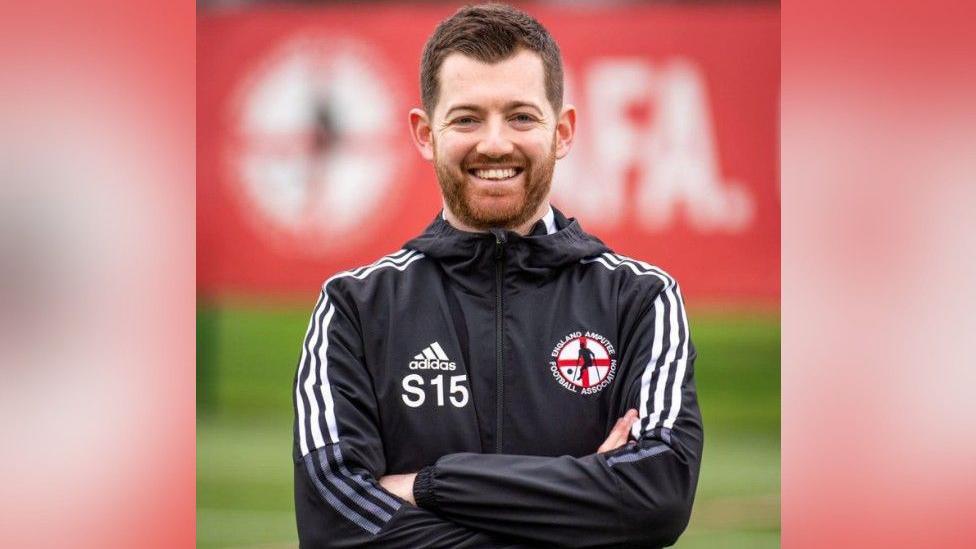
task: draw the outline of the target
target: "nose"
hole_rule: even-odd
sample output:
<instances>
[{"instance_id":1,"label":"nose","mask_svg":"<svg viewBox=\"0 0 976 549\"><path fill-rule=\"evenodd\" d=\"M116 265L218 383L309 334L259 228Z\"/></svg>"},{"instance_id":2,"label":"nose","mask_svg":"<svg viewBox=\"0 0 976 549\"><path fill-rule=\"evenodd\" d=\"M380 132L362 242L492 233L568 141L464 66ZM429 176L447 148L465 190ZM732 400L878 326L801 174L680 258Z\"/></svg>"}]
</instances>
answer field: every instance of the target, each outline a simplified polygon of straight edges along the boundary
<instances>
[{"instance_id":1,"label":"nose","mask_svg":"<svg viewBox=\"0 0 976 549\"><path fill-rule=\"evenodd\" d=\"M493 158L503 157L510 154L514 151L514 145L507 135L508 129L504 121L494 118L485 124L482 136L477 145L476 150L479 154Z\"/></svg>"}]
</instances>

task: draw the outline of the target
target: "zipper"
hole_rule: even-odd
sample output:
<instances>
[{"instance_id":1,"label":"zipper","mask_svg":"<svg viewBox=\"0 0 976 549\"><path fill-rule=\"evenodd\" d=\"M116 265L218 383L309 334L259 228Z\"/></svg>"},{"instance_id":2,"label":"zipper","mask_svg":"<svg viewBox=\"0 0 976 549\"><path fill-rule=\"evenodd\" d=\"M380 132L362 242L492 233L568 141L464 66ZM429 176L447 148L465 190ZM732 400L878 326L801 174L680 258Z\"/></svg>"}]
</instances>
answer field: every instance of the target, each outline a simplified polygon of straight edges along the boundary
<instances>
[{"instance_id":1,"label":"zipper","mask_svg":"<svg viewBox=\"0 0 976 549\"><path fill-rule=\"evenodd\" d=\"M506 237L503 230L493 231L495 240L496 308L495 328L496 332L496 438L495 447L496 453L502 453L503 406L504 398L504 335L503 318L504 314L502 293L504 280L505 250Z\"/></svg>"}]
</instances>

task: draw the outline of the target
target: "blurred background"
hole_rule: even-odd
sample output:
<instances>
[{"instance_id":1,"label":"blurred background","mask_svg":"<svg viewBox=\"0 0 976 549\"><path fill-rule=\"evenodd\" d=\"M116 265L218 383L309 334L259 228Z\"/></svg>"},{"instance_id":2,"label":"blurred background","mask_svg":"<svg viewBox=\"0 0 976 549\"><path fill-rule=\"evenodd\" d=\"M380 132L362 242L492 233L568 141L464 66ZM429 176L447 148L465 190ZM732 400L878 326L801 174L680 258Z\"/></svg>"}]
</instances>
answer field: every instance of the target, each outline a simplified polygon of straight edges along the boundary
<instances>
[{"instance_id":1,"label":"blurred background","mask_svg":"<svg viewBox=\"0 0 976 549\"><path fill-rule=\"evenodd\" d=\"M396 249L430 222L441 206L433 170L415 152L408 138L406 112L419 103L418 79L420 50L435 25L458 7L459 3L327 2L212 2L198 3L197 46L197 542L199 547L292 547L297 543L292 497L292 383L301 340L321 284L331 273L364 264ZM690 526L676 548L780 546L780 259L779 134L780 32L778 2L570 2L518 3L550 29L564 53L568 100L580 109L577 139L571 155L557 164L552 203L618 251L664 267L681 282L699 355L696 371L707 440L697 500Z\"/></svg>"}]
</instances>

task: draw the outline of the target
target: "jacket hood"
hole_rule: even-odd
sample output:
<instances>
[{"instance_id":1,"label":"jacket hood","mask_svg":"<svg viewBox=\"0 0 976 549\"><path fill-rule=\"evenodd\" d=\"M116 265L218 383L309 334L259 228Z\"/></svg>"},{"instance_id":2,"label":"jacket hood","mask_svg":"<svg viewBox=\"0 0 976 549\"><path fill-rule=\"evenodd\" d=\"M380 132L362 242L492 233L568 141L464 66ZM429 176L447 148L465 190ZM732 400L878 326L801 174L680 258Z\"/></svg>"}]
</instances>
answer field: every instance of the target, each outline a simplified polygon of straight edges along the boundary
<instances>
[{"instance_id":1,"label":"jacket hood","mask_svg":"<svg viewBox=\"0 0 976 549\"><path fill-rule=\"evenodd\" d=\"M547 235L543 222L539 220L529 235L523 236L510 230L494 229L487 233L475 233L459 230L452 226L439 214L421 235L407 242L403 247L417 250L453 269L472 270L483 270L492 266L501 245L504 250L506 272L533 277L546 277L549 271L610 250L601 240L585 232L575 218L567 218L558 210L553 208L556 232Z\"/></svg>"}]
</instances>

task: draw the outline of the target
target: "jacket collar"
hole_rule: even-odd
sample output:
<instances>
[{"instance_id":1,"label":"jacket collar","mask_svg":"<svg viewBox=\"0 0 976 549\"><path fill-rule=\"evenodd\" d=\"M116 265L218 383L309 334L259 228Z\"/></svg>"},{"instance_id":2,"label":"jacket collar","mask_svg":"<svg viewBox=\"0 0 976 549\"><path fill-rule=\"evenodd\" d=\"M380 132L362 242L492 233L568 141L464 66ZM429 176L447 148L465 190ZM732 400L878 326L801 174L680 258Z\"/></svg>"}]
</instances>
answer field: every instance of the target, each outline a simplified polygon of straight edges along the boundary
<instances>
[{"instance_id":1,"label":"jacket collar","mask_svg":"<svg viewBox=\"0 0 976 549\"><path fill-rule=\"evenodd\" d=\"M533 228L529 235L523 236L510 230L493 229L488 233L476 233L459 230L438 215L422 234L406 243L403 247L417 250L434 259L446 264L465 265L473 269L483 269L487 260L494 260L497 242L504 242L506 266L508 272L523 270L530 274L537 274L577 262L581 259L609 251L602 241L584 231L576 219L568 218L557 209L551 208L553 231L550 235L544 216Z\"/></svg>"},{"instance_id":2,"label":"jacket collar","mask_svg":"<svg viewBox=\"0 0 976 549\"><path fill-rule=\"evenodd\" d=\"M558 231L555 219L555 212L551 205L550 205L547 212L533 227L528 236L536 236L551 235Z\"/></svg>"},{"instance_id":3,"label":"jacket collar","mask_svg":"<svg viewBox=\"0 0 976 549\"><path fill-rule=\"evenodd\" d=\"M555 219L555 211L551 204L548 208L547 213L538 221L534 225L528 236L535 236L553 234L558 230ZM446 216L443 209L440 214L440 218L446 221Z\"/></svg>"}]
</instances>

